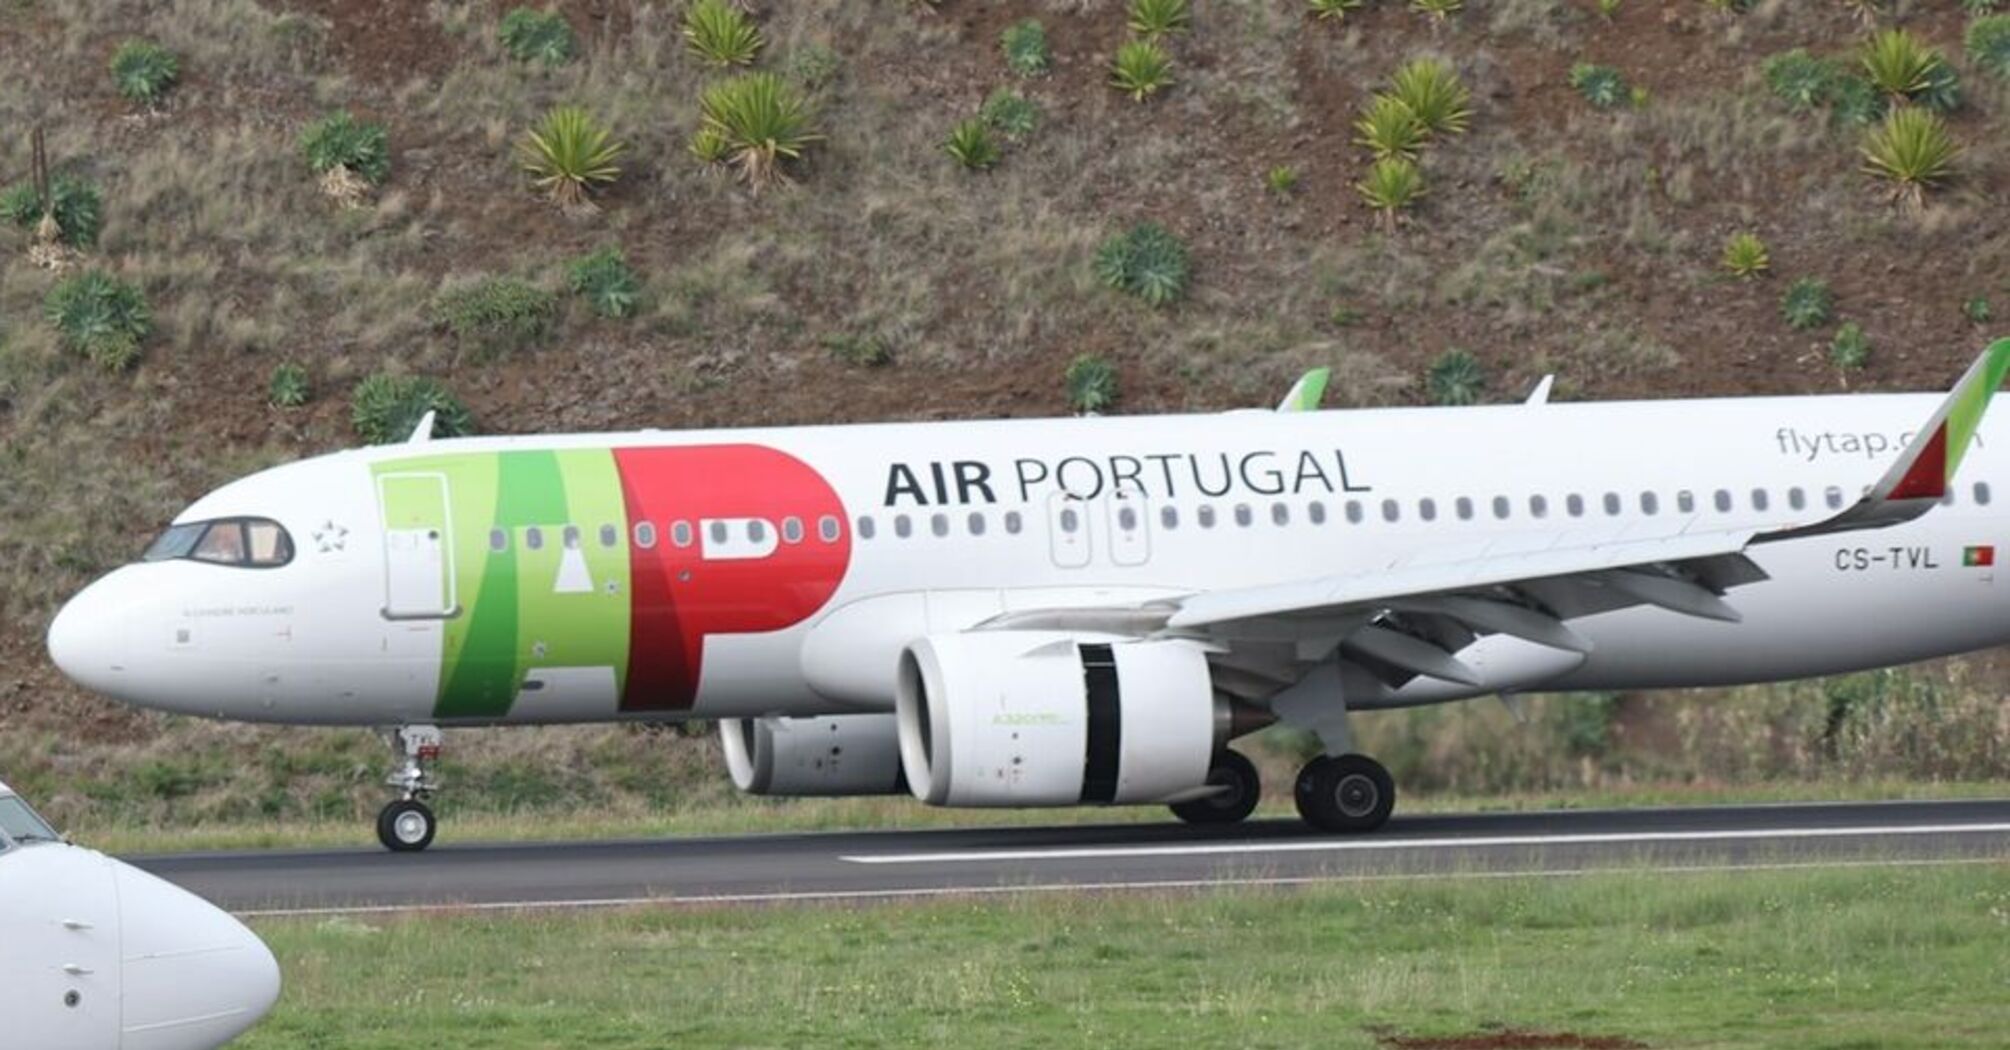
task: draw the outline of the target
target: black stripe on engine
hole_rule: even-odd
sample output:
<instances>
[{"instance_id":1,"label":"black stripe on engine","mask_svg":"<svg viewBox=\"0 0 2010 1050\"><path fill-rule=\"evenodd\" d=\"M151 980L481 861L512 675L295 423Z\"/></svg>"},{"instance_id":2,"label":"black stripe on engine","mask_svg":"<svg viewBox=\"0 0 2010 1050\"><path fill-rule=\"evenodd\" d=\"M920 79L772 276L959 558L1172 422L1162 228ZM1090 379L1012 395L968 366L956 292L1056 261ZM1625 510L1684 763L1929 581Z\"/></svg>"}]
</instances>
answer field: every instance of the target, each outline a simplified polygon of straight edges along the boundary
<instances>
[{"instance_id":1,"label":"black stripe on engine","mask_svg":"<svg viewBox=\"0 0 2010 1050\"><path fill-rule=\"evenodd\" d=\"M1086 684L1087 722L1084 775L1080 800L1084 803L1106 804L1113 802L1117 790L1121 749L1121 701L1118 675L1111 646L1106 644L1084 644L1079 647Z\"/></svg>"}]
</instances>

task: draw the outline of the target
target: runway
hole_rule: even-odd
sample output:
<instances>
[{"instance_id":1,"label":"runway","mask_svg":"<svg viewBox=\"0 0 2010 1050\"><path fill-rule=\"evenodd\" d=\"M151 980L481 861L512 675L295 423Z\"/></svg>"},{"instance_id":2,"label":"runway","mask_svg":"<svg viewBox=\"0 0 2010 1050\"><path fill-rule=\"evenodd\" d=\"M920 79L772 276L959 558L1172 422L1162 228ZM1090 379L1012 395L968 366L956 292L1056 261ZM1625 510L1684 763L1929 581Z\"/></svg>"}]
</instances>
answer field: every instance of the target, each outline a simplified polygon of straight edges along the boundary
<instances>
[{"instance_id":1,"label":"runway","mask_svg":"<svg viewBox=\"0 0 2010 1050\"><path fill-rule=\"evenodd\" d=\"M137 856L124 858L242 915L258 915L452 908L498 909L706 903L853 901L924 896L1098 890L1165 890L1227 885L1301 885L1344 880L1579 873L1620 867L1675 871L1732 868L2010 862L2010 799L1451 815L1397 816L1377 835L1346 837L1316 834L1294 821L1261 821L1221 830L1162 824L760 835L624 841L456 845L448 822L441 843L423 854L395 855L372 849L296 850Z\"/></svg>"}]
</instances>

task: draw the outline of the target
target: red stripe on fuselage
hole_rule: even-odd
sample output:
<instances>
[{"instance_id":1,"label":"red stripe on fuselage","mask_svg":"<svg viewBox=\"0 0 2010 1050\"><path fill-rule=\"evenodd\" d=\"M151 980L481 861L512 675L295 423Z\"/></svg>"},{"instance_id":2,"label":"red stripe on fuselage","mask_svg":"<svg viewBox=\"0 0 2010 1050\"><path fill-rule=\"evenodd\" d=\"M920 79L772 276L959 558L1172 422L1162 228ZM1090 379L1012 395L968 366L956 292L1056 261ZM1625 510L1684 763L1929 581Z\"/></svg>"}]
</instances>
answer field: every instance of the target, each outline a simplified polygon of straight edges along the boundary
<instances>
[{"instance_id":1,"label":"red stripe on fuselage","mask_svg":"<svg viewBox=\"0 0 2010 1050\"><path fill-rule=\"evenodd\" d=\"M656 532L653 548L631 542L631 627L628 672L620 709L627 711L684 710L697 700L706 636L776 631L798 624L826 605L848 570L851 538L841 499L825 479L800 459L770 448L751 445L712 446L615 449L632 539L637 524L648 521ZM746 520L760 520L776 548L761 558L706 559L705 532L711 521L731 521L742 539ZM691 543L680 548L673 542L677 522L689 523ZM790 518L801 523L801 539L789 543L782 532ZM824 540L824 519L836 523L836 539Z\"/></svg>"}]
</instances>

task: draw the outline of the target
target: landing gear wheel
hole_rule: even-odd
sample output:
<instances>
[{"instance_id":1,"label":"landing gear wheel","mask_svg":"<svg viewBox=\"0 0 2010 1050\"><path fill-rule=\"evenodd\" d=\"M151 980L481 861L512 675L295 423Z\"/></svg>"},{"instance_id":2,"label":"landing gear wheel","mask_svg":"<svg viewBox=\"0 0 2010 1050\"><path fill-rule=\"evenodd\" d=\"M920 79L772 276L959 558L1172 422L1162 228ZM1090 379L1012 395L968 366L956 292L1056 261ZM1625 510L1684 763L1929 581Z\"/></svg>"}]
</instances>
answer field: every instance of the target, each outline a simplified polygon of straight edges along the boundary
<instances>
[{"instance_id":1,"label":"landing gear wheel","mask_svg":"<svg viewBox=\"0 0 2010 1050\"><path fill-rule=\"evenodd\" d=\"M1335 757L1316 757L1301 770L1295 785L1295 800L1301 816L1310 824L1322 830L1355 833L1373 831L1385 824L1393 809L1396 794L1393 779L1381 764L1366 756L1351 754Z\"/></svg>"},{"instance_id":2,"label":"landing gear wheel","mask_svg":"<svg viewBox=\"0 0 2010 1050\"><path fill-rule=\"evenodd\" d=\"M1220 825L1237 823L1248 817L1260 801L1262 786L1258 772L1250 760L1236 751L1226 750L1214 758L1205 782L1207 786L1226 788L1214 794L1170 805L1171 812L1183 822L1199 825Z\"/></svg>"},{"instance_id":3,"label":"landing gear wheel","mask_svg":"<svg viewBox=\"0 0 2010 1050\"><path fill-rule=\"evenodd\" d=\"M381 843L392 852L416 852L426 849L434 839L437 829L437 819L427 805L415 799L404 799L387 804L380 812L377 822L377 832Z\"/></svg>"}]
</instances>

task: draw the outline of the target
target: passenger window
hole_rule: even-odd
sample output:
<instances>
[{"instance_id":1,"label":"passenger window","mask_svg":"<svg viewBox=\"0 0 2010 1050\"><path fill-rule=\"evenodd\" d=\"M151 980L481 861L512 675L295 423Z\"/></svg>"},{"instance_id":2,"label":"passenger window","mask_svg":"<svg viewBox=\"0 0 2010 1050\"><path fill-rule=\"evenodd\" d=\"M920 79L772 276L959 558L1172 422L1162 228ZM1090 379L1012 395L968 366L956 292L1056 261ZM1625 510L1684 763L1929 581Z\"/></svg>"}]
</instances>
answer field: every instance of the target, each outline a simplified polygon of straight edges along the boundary
<instances>
[{"instance_id":1,"label":"passenger window","mask_svg":"<svg viewBox=\"0 0 2010 1050\"><path fill-rule=\"evenodd\" d=\"M225 565L238 565L246 562L246 550L242 523L235 521L219 521L210 524L190 555L194 560Z\"/></svg>"},{"instance_id":2,"label":"passenger window","mask_svg":"<svg viewBox=\"0 0 2010 1050\"><path fill-rule=\"evenodd\" d=\"M1161 526L1169 531L1177 528L1179 519L1176 507L1169 504L1161 507Z\"/></svg>"},{"instance_id":3,"label":"passenger window","mask_svg":"<svg viewBox=\"0 0 2010 1050\"><path fill-rule=\"evenodd\" d=\"M1023 523L1021 514L1017 511L1008 511L1004 518L1005 529L1008 534L1017 535L1022 531Z\"/></svg>"},{"instance_id":4,"label":"passenger window","mask_svg":"<svg viewBox=\"0 0 2010 1050\"><path fill-rule=\"evenodd\" d=\"M748 539L752 544L759 545L765 542L765 538L767 526L765 522L760 519L751 519L747 521L746 528Z\"/></svg>"},{"instance_id":5,"label":"passenger window","mask_svg":"<svg viewBox=\"0 0 2010 1050\"><path fill-rule=\"evenodd\" d=\"M1234 509L1234 516L1237 526L1247 527L1253 523L1253 514L1248 504L1238 503Z\"/></svg>"},{"instance_id":6,"label":"passenger window","mask_svg":"<svg viewBox=\"0 0 2010 1050\"><path fill-rule=\"evenodd\" d=\"M1212 504L1203 504L1197 510L1197 520L1202 529L1212 529L1216 524L1217 517L1215 509Z\"/></svg>"},{"instance_id":7,"label":"passenger window","mask_svg":"<svg viewBox=\"0 0 2010 1050\"><path fill-rule=\"evenodd\" d=\"M876 526L874 520L871 516L860 516L856 523L856 530L859 537L864 540L872 540L876 533Z\"/></svg>"},{"instance_id":8,"label":"passenger window","mask_svg":"<svg viewBox=\"0 0 2010 1050\"><path fill-rule=\"evenodd\" d=\"M674 546L680 548L686 548L691 546L695 539L694 529L690 522L681 520L673 523L671 529L671 538Z\"/></svg>"},{"instance_id":9,"label":"passenger window","mask_svg":"<svg viewBox=\"0 0 2010 1050\"><path fill-rule=\"evenodd\" d=\"M949 532L949 523L947 515L942 513L934 513L930 519L930 532L937 537L946 537Z\"/></svg>"},{"instance_id":10,"label":"passenger window","mask_svg":"<svg viewBox=\"0 0 2010 1050\"><path fill-rule=\"evenodd\" d=\"M1768 492L1762 488L1754 488L1751 493L1751 504L1753 509L1757 511L1767 511L1769 504Z\"/></svg>"},{"instance_id":11,"label":"passenger window","mask_svg":"<svg viewBox=\"0 0 2010 1050\"><path fill-rule=\"evenodd\" d=\"M1492 513L1496 519L1504 520L1508 518L1511 512L1511 505L1509 499L1504 496L1495 496L1492 501Z\"/></svg>"},{"instance_id":12,"label":"passenger window","mask_svg":"<svg viewBox=\"0 0 2010 1050\"><path fill-rule=\"evenodd\" d=\"M655 547L657 538L655 526L651 522L644 521L637 523L634 527L634 542L636 547L647 550Z\"/></svg>"},{"instance_id":13,"label":"passenger window","mask_svg":"<svg viewBox=\"0 0 2010 1050\"><path fill-rule=\"evenodd\" d=\"M1566 498L1566 510L1569 516L1574 518L1583 516L1585 509L1585 504L1581 494L1571 493Z\"/></svg>"},{"instance_id":14,"label":"passenger window","mask_svg":"<svg viewBox=\"0 0 2010 1050\"><path fill-rule=\"evenodd\" d=\"M1654 515L1658 513L1659 504L1657 494L1651 491L1642 491L1639 495L1639 506L1642 513L1646 515Z\"/></svg>"},{"instance_id":15,"label":"passenger window","mask_svg":"<svg viewBox=\"0 0 2010 1050\"><path fill-rule=\"evenodd\" d=\"M611 524L603 524L599 530L599 540L602 547L611 549L617 546L619 541L619 531Z\"/></svg>"},{"instance_id":16,"label":"passenger window","mask_svg":"<svg viewBox=\"0 0 2010 1050\"><path fill-rule=\"evenodd\" d=\"M1311 523L1315 525L1320 525L1325 523L1327 519L1326 509L1322 501L1313 500L1308 507L1308 516Z\"/></svg>"},{"instance_id":17,"label":"passenger window","mask_svg":"<svg viewBox=\"0 0 2010 1050\"><path fill-rule=\"evenodd\" d=\"M530 526L525 529L524 542L526 549L533 551L542 550L544 545L544 536L541 528L537 526Z\"/></svg>"},{"instance_id":18,"label":"passenger window","mask_svg":"<svg viewBox=\"0 0 2010 1050\"><path fill-rule=\"evenodd\" d=\"M1364 520L1365 515L1362 503L1357 500L1348 500L1345 507L1345 515L1348 522L1358 524Z\"/></svg>"},{"instance_id":19,"label":"passenger window","mask_svg":"<svg viewBox=\"0 0 2010 1050\"><path fill-rule=\"evenodd\" d=\"M801 542L804 536L804 525L799 517L790 516L784 518L781 529L782 537L785 543L796 544Z\"/></svg>"},{"instance_id":20,"label":"passenger window","mask_svg":"<svg viewBox=\"0 0 2010 1050\"><path fill-rule=\"evenodd\" d=\"M570 525L564 527L562 535L564 547L569 550L578 550L581 545L581 531L578 526Z\"/></svg>"},{"instance_id":21,"label":"passenger window","mask_svg":"<svg viewBox=\"0 0 2010 1050\"><path fill-rule=\"evenodd\" d=\"M1690 514L1695 511L1695 499L1693 493L1689 490L1678 490L1677 497L1677 506L1679 513Z\"/></svg>"},{"instance_id":22,"label":"passenger window","mask_svg":"<svg viewBox=\"0 0 2010 1050\"><path fill-rule=\"evenodd\" d=\"M1437 514L1435 502L1432 498L1424 498L1419 501L1419 517L1425 521L1434 521Z\"/></svg>"},{"instance_id":23,"label":"passenger window","mask_svg":"<svg viewBox=\"0 0 2010 1050\"><path fill-rule=\"evenodd\" d=\"M1621 500L1618 494L1613 492L1606 492L1602 498L1602 506L1606 515L1613 516L1620 514L1622 507Z\"/></svg>"},{"instance_id":24,"label":"passenger window","mask_svg":"<svg viewBox=\"0 0 2010 1050\"><path fill-rule=\"evenodd\" d=\"M1271 512L1272 523L1279 526L1289 525L1289 510L1286 504L1280 502L1272 503Z\"/></svg>"},{"instance_id":25,"label":"passenger window","mask_svg":"<svg viewBox=\"0 0 2010 1050\"><path fill-rule=\"evenodd\" d=\"M1733 509L1733 500L1728 490L1720 489L1714 492L1714 506L1717 511L1728 513Z\"/></svg>"},{"instance_id":26,"label":"passenger window","mask_svg":"<svg viewBox=\"0 0 2010 1050\"><path fill-rule=\"evenodd\" d=\"M1071 507L1062 509L1059 516L1059 523L1062 531L1071 534L1077 531L1079 527L1079 513Z\"/></svg>"},{"instance_id":27,"label":"passenger window","mask_svg":"<svg viewBox=\"0 0 2010 1050\"><path fill-rule=\"evenodd\" d=\"M1456 516L1461 520L1470 520L1474 513L1474 506L1472 501L1469 497L1461 496L1455 499L1454 506Z\"/></svg>"},{"instance_id":28,"label":"passenger window","mask_svg":"<svg viewBox=\"0 0 2010 1050\"><path fill-rule=\"evenodd\" d=\"M1824 500L1829 509L1840 509L1844 502L1844 492L1839 486L1828 486L1824 491ZM1986 493L1986 486L1978 486L1978 494Z\"/></svg>"},{"instance_id":29,"label":"passenger window","mask_svg":"<svg viewBox=\"0 0 2010 1050\"><path fill-rule=\"evenodd\" d=\"M489 534L488 547L491 552L500 553L508 549L508 531L501 528L492 528Z\"/></svg>"},{"instance_id":30,"label":"passenger window","mask_svg":"<svg viewBox=\"0 0 2010 1050\"><path fill-rule=\"evenodd\" d=\"M1393 523L1398 521L1400 517L1400 505L1395 499L1385 499L1382 503L1382 516L1385 521Z\"/></svg>"},{"instance_id":31,"label":"passenger window","mask_svg":"<svg viewBox=\"0 0 2010 1050\"><path fill-rule=\"evenodd\" d=\"M1127 532L1137 530L1139 523L1138 516L1134 507L1126 506L1119 509L1118 518L1119 529Z\"/></svg>"},{"instance_id":32,"label":"passenger window","mask_svg":"<svg viewBox=\"0 0 2010 1050\"><path fill-rule=\"evenodd\" d=\"M819 538L826 543L835 543L841 538L841 521L834 515L822 515L818 521L818 528Z\"/></svg>"},{"instance_id":33,"label":"passenger window","mask_svg":"<svg viewBox=\"0 0 2010 1050\"><path fill-rule=\"evenodd\" d=\"M1548 507L1546 497L1536 494L1529 497L1529 508L1531 516L1538 519L1546 518Z\"/></svg>"},{"instance_id":34,"label":"passenger window","mask_svg":"<svg viewBox=\"0 0 2010 1050\"><path fill-rule=\"evenodd\" d=\"M913 526L910 517L905 514L897 514L893 520L895 536L904 539L912 536ZM1063 524L1067 531L1073 531L1074 525L1071 511L1065 513L1063 517Z\"/></svg>"},{"instance_id":35,"label":"passenger window","mask_svg":"<svg viewBox=\"0 0 2010 1050\"><path fill-rule=\"evenodd\" d=\"M1794 510L1804 509L1806 503L1804 491L1799 486L1789 488L1787 494L1789 507Z\"/></svg>"},{"instance_id":36,"label":"passenger window","mask_svg":"<svg viewBox=\"0 0 2010 1050\"><path fill-rule=\"evenodd\" d=\"M710 537L713 544L722 545L728 542L729 536L729 529L724 521L713 521L709 528Z\"/></svg>"},{"instance_id":37,"label":"passenger window","mask_svg":"<svg viewBox=\"0 0 2010 1050\"><path fill-rule=\"evenodd\" d=\"M974 511L969 514L967 521L968 532L973 536L983 536L987 526L985 516L980 512Z\"/></svg>"},{"instance_id":38,"label":"passenger window","mask_svg":"<svg viewBox=\"0 0 2010 1050\"><path fill-rule=\"evenodd\" d=\"M1991 499L1990 485L1986 482L1976 482L1972 487L1973 502L1979 506L1985 506L1989 504Z\"/></svg>"}]
</instances>

